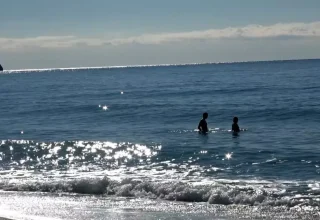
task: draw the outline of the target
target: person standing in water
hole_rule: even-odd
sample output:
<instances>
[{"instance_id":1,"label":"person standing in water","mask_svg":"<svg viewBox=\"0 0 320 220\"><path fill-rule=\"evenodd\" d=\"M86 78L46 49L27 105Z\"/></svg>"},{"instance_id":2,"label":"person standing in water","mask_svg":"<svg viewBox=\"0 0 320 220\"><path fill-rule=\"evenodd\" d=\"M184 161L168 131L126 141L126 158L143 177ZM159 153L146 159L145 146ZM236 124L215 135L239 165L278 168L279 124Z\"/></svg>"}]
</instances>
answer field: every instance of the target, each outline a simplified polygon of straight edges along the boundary
<instances>
[{"instance_id":1,"label":"person standing in water","mask_svg":"<svg viewBox=\"0 0 320 220\"><path fill-rule=\"evenodd\" d=\"M238 125L238 117L234 117L233 120L232 128L232 132L238 133L239 131L240 133L240 129Z\"/></svg>"},{"instance_id":2,"label":"person standing in water","mask_svg":"<svg viewBox=\"0 0 320 220\"><path fill-rule=\"evenodd\" d=\"M208 118L208 114L206 111L204 114L203 112L203 117L200 121L198 126L199 132L200 133L205 134L209 131L208 130L206 119Z\"/></svg>"}]
</instances>

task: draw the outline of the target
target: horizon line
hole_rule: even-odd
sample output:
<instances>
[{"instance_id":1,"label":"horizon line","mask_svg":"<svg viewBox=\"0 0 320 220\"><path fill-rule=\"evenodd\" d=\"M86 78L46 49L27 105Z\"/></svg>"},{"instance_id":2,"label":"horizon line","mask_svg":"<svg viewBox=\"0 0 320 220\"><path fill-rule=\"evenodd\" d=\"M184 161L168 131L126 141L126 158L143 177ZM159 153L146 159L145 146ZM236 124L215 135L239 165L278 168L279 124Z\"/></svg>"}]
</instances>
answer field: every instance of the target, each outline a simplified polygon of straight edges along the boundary
<instances>
[{"instance_id":1,"label":"horizon line","mask_svg":"<svg viewBox=\"0 0 320 220\"><path fill-rule=\"evenodd\" d=\"M320 58L304 58L300 59L292 59L270 60L259 60L255 61L251 60L247 61L241 61L219 62L211 62L193 63L163 64L148 64L144 65L140 64L134 65L116 65L104 66L74 67L65 67L59 68L61 67L51 68L42 68L36 69L32 68L28 69L13 69L3 70L2 73L28 72L36 71L40 72L41 71L45 72L45 71L66 70L76 70L97 69L108 69L129 68L141 68L146 67L144 68L153 67L162 67L177 66L175 67L184 66L188 66L205 65L209 65L230 64L252 63L274 62L278 62L299 61L303 61L320 60Z\"/></svg>"}]
</instances>

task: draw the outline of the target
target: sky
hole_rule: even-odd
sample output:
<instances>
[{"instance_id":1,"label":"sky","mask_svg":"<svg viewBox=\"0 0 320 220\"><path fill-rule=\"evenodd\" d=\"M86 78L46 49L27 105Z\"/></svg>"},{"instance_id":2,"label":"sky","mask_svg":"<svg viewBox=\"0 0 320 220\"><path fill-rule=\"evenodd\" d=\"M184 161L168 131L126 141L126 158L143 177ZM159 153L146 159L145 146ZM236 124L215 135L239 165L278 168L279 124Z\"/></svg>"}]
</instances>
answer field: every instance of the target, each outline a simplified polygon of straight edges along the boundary
<instances>
[{"instance_id":1,"label":"sky","mask_svg":"<svg viewBox=\"0 0 320 220\"><path fill-rule=\"evenodd\" d=\"M0 0L0 63L6 69L51 68L106 66L191 63L226 62L289 59L301 59L320 58L320 0L314 0L181 0L69 0Z\"/></svg>"}]
</instances>

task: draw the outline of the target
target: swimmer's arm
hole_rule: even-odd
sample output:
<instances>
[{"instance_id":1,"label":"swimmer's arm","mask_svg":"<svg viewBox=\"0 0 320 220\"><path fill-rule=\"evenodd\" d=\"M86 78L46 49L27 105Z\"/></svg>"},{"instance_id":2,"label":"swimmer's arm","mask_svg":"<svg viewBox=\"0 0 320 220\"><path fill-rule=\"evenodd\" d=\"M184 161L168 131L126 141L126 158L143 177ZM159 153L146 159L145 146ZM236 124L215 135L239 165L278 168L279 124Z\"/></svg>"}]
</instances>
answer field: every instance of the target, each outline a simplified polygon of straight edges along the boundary
<instances>
[{"instance_id":1,"label":"swimmer's arm","mask_svg":"<svg viewBox=\"0 0 320 220\"><path fill-rule=\"evenodd\" d=\"M198 130L201 131L202 131L202 124L201 126L202 122L201 124L202 121L200 121L198 125Z\"/></svg>"},{"instance_id":2,"label":"swimmer's arm","mask_svg":"<svg viewBox=\"0 0 320 220\"><path fill-rule=\"evenodd\" d=\"M207 132L209 131L207 124L205 124L204 127L204 131Z\"/></svg>"}]
</instances>

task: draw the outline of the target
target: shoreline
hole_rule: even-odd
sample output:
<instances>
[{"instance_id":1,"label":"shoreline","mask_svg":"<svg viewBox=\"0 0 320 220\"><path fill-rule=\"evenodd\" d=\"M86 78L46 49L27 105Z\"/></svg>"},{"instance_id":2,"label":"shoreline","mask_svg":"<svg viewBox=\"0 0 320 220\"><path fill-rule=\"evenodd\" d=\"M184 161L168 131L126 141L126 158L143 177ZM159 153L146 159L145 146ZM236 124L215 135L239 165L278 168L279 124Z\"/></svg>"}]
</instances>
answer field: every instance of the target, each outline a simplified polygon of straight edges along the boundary
<instances>
[{"instance_id":1,"label":"shoreline","mask_svg":"<svg viewBox=\"0 0 320 220\"><path fill-rule=\"evenodd\" d=\"M258 220L268 220L280 218L284 220L306 220L319 219L318 209L312 210L306 210L294 208L290 208L289 210L287 206L270 207L266 206L220 205L215 204L169 201L163 201L148 199L119 198L95 196L87 196L85 195L79 196L71 194L62 196L37 193L27 194L19 192L7 192L0 195L0 200L4 207L9 207L11 219L9 218L0 217L0 220L37 219L56 219L81 220L90 219L94 220L105 219L139 220L158 219L168 220L170 219L185 220L187 215L189 220L195 220L220 219L226 220L237 219L247 220L251 219ZM2 201L5 197L7 201Z\"/></svg>"}]
</instances>

